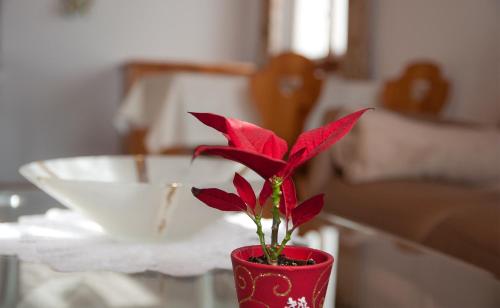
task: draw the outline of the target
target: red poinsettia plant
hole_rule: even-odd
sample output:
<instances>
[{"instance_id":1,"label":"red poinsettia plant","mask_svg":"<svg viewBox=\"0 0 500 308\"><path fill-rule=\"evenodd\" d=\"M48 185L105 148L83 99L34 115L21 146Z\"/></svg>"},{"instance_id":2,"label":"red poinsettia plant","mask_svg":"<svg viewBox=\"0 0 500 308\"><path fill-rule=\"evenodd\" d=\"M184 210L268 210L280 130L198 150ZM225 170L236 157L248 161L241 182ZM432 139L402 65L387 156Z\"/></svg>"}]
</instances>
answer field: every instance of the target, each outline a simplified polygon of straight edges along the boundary
<instances>
[{"instance_id":1,"label":"red poinsettia plant","mask_svg":"<svg viewBox=\"0 0 500 308\"><path fill-rule=\"evenodd\" d=\"M314 196L298 204L294 182L292 176L296 169L321 152L327 149L338 141L349 132L358 120L367 109L363 109L321 127L302 133L289 152L286 161L284 157L288 150L287 142L271 131L247 122L210 113L200 113L190 112L198 120L222 133L228 141L228 146L214 146L202 145L197 147L194 152L193 159L202 154L218 156L241 163L254 171L264 179L263 186L257 198L249 182L239 174L235 173L233 181L237 194L223 191L217 188L192 188L193 195L208 206L224 211L238 211L245 212L256 224L257 232L264 256L268 264L276 265L278 258L289 241L294 230L317 215L323 207L323 194ZM263 209L270 196L272 201L272 218L271 241L270 246L266 244L261 222ZM286 232L280 244L278 240L279 227L283 219Z\"/></svg>"}]
</instances>

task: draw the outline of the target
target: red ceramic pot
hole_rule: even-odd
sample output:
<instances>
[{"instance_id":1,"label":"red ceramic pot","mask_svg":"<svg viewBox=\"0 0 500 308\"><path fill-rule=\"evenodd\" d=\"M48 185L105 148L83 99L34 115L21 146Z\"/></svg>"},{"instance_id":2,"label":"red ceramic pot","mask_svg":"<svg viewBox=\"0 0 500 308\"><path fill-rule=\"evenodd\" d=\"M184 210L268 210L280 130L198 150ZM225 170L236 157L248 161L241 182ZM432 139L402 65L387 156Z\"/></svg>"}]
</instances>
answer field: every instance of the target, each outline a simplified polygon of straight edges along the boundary
<instances>
[{"instance_id":1,"label":"red ceramic pot","mask_svg":"<svg viewBox=\"0 0 500 308\"><path fill-rule=\"evenodd\" d=\"M322 307L334 258L329 254L319 250L303 247L287 246L283 252L288 258L305 260L310 259L315 260L316 264L296 267L288 266L273 266L254 263L247 261L249 257L263 255L261 246L256 245L239 248L233 251L231 256L238 300L240 308L259 307L281 308L286 307L300 307L317 308ZM292 306L295 301L296 306Z\"/></svg>"}]
</instances>

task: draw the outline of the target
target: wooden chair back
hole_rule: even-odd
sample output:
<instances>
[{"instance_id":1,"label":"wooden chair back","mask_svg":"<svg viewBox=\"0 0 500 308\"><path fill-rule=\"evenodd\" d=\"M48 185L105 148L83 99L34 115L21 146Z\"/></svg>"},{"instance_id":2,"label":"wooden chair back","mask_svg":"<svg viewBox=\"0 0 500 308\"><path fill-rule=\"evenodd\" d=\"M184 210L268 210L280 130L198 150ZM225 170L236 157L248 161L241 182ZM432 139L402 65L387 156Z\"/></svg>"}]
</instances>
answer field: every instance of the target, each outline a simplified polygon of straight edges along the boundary
<instances>
[{"instance_id":1,"label":"wooden chair back","mask_svg":"<svg viewBox=\"0 0 500 308\"><path fill-rule=\"evenodd\" d=\"M313 108L319 97L322 85L322 80L314 63L305 57L292 53L285 53L272 58L266 67L256 72L250 79L250 92L251 98L261 117L262 126L272 130L287 141L290 146L302 131L307 116Z\"/></svg>"},{"instance_id":2,"label":"wooden chair back","mask_svg":"<svg viewBox=\"0 0 500 308\"><path fill-rule=\"evenodd\" d=\"M437 64L430 62L416 62L407 66L402 76L394 80L388 81L382 91L382 105L389 109L404 113L436 115L440 113L445 105L448 95L449 89L449 85L448 81L444 79Z\"/></svg>"}]
</instances>

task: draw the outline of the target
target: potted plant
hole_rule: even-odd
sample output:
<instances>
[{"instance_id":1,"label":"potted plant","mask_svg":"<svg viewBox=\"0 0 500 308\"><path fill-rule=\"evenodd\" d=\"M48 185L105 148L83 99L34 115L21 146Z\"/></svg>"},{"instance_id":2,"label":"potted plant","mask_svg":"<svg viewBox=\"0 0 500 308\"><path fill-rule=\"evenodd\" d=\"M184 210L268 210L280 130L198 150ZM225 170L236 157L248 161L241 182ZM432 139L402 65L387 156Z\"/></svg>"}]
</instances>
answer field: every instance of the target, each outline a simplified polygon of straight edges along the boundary
<instances>
[{"instance_id":1,"label":"potted plant","mask_svg":"<svg viewBox=\"0 0 500 308\"><path fill-rule=\"evenodd\" d=\"M209 113L192 113L198 120L222 133L228 140L228 146L198 146L195 150L193 158L203 154L220 156L241 163L254 171L265 180L257 197L249 182L237 172L232 180L237 193L229 193L217 188L192 188L193 195L208 206L224 211L241 211L246 213L255 224L260 245L242 247L234 250L231 254L236 287L240 307L322 307L334 258L325 252L305 247L287 246L294 230L317 215L323 207L323 194L314 196L298 204L292 175L296 169L310 159L331 146L349 132L360 117L368 109L363 109L319 128L302 133L289 152L287 161L283 159L288 150L287 143L271 131L246 122ZM266 243L261 221L263 208L271 197L272 226L270 243ZM279 230L281 223L285 229L284 237L279 241Z\"/></svg>"}]
</instances>

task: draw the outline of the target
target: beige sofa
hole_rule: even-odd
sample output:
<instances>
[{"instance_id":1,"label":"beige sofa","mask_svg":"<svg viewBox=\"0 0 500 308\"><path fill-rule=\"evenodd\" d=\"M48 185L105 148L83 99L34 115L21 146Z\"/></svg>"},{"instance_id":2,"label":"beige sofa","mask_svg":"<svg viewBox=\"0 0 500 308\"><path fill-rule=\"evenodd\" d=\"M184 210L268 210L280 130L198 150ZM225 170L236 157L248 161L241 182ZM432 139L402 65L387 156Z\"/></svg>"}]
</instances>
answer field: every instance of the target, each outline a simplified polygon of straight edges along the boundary
<instances>
[{"instance_id":1,"label":"beige sofa","mask_svg":"<svg viewBox=\"0 0 500 308\"><path fill-rule=\"evenodd\" d=\"M363 223L433 248L456 257L485 269L500 277L500 185L479 185L419 177L411 178L403 178L381 179L352 184L343 172L343 165L336 160L336 152L333 150L318 157L310 166L308 195L322 190L326 194L325 210L352 220ZM332 121L338 112L332 111L327 114L326 121Z\"/></svg>"}]
</instances>

